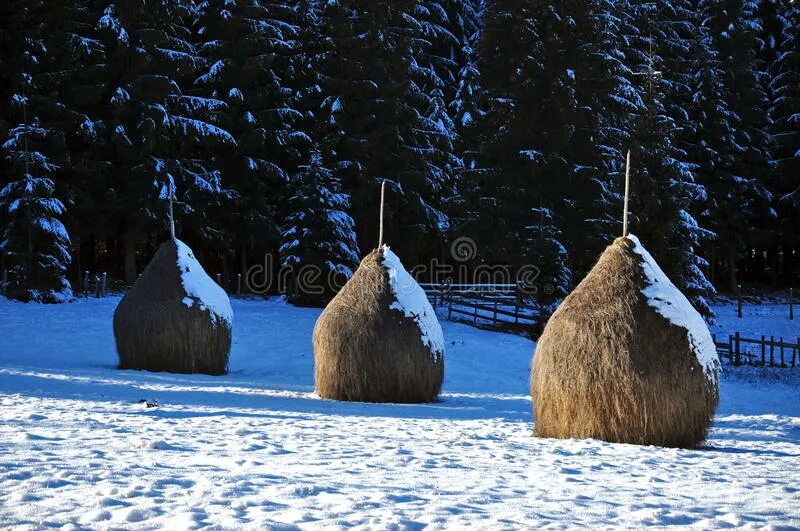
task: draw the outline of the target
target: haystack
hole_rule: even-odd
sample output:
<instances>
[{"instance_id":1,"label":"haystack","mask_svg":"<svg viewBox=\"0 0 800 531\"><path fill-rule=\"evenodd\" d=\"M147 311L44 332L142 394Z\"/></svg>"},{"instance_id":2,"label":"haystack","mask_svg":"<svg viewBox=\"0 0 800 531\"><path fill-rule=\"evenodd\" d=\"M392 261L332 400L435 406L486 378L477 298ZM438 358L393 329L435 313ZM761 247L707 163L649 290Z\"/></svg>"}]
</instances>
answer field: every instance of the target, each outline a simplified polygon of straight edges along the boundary
<instances>
[{"instance_id":1,"label":"haystack","mask_svg":"<svg viewBox=\"0 0 800 531\"><path fill-rule=\"evenodd\" d=\"M719 364L713 340L703 320L685 297L669 280L635 236L618 239L606 249L588 275L564 301L550 319L538 343L533 362L531 385L534 406L535 434L541 437L564 438L594 438L615 442L674 447L692 447L704 441L718 401L718 378Z\"/></svg>"},{"instance_id":2,"label":"haystack","mask_svg":"<svg viewBox=\"0 0 800 531\"><path fill-rule=\"evenodd\" d=\"M215 375L226 373L231 342L233 314L227 294L206 274L189 247L179 240L172 239L162 244L139 278L118 305L114 317L114 331L121 369L135 369L181 373L201 373Z\"/></svg>"},{"instance_id":3,"label":"haystack","mask_svg":"<svg viewBox=\"0 0 800 531\"><path fill-rule=\"evenodd\" d=\"M354 275L323 311L314 328L315 377L316 391L321 397L347 401L406 403L430 402L436 400L441 387L444 369L444 342L441 327L423 290L403 267L397 256L385 245L365 257Z\"/></svg>"}]
</instances>

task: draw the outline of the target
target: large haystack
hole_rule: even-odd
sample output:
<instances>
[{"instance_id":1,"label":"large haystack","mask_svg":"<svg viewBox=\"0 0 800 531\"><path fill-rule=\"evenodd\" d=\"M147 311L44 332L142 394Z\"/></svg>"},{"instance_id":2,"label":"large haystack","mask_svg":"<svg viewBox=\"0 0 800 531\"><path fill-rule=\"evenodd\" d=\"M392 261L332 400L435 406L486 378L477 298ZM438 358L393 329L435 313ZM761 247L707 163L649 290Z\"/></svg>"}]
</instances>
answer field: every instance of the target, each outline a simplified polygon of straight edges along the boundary
<instances>
[{"instance_id":1,"label":"large haystack","mask_svg":"<svg viewBox=\"0 0 800 531\"><path fill-rule=\"evenodd\" d=\"M114 317L114 331L121 369L136 369L182 373L225 374L227 370L232 330L232 312L227 294L204 271L188 246L176 239L163 243L142 274L118 305Z\"/></svg>"},{"instance_id":2,"label":"large haystack","mask_svg":"<svg viewBox=\"0 0 800 531\"><path fill-rule=\"evenodd\" d=\"M365 257L357 271L321 314L314 329L315 375L316 391L321 397L349 401L408 403L432 402L437 398L442 383L444 367L444 342L440 325L422 289L405 270L397 257L386 245Z\"/></svg>"},{"instance_id":3,"label":"large haystack","mask_svg":"<svg viewBox=\"0 0 800 531\"><path fill-rule=\"evenodd\" d=\"M564 301L550 319L538 343L533 362L531 385L534 406L535 434L541 437L566 438L595 438L613 442L679 447L692 447L704 441L718 401L718 377L719 363L712 338L702 318L666 276L634 236L618 239L606 249L588 275Z\"/></svg>"}]
</instances>

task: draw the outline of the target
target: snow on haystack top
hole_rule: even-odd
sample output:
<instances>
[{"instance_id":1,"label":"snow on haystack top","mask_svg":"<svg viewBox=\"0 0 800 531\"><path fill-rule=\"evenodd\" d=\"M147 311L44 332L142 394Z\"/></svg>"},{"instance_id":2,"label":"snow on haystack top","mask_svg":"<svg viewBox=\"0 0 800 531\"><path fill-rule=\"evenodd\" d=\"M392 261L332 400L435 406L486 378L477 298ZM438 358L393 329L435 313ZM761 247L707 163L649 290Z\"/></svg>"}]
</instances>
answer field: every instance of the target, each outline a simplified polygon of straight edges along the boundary
<instances>
[{"instance_id":1,"label":"snow on haystack top","mask_svg":"<svg viewBox=\"0 0 800 531\"><path fill-rule=\"evenodd\" d=\"M634 243L633 252L642 257L642 266L647 282L642 292L646 299L648 304L671 323L686 330L691 347L704 371L706 376L716 384L720 365L715 344L708 328L702 317L694 308L681 291L673 284L640 242L636 236L628 234L627 238Z\"/></svg>"},{"instance_id":2,"label":"snow on haystack top","mask_svg":"<svg viewBox=\"0 0 800 531\"><path fill-rule=\"evenodd\" d=\"M444 357L444 339L442 330L435 313L424 291L403 266L398 256L391 251L387 244L382 247L383 260L382 264L388 273L389 283L396 300L389 308L401 311L405 316L412 319L419 327L423 344L429 347L436 361Z\"/></svg>"},{"instance_id":3,"label":"snow on haystack top","mask_svg":"<svg viewBox=\"0 0 800 531\"><path fill-rule=\"evenodd\" d=\"M175 239L177 247L177 264L179 268L182 282L186 295L182 301L186 306L191 307L197 302L200 309L209 311L213 324L217 324L223 321L230 326L233 321L233 313L228 296L225 292L204 270L193 254L192 250L182 241Z\"/></svg>"}]
</instances>

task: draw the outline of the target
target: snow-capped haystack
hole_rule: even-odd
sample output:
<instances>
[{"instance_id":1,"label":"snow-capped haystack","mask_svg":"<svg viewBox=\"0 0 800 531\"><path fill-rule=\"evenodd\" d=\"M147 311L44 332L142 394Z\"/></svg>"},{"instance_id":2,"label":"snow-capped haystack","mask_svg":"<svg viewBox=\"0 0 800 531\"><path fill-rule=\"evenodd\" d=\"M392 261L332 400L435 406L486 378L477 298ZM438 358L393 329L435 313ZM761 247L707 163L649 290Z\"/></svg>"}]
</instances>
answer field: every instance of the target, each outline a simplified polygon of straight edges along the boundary
<instances>
[{"instance_id":1,"label":"snow-capped haystack","mask_svg":"<svg viewBox=\"0 0 800 531\"><path fill-rule=\"evenodd\" d=\"M435 401L439 393L444 373L444 342L441 328L434 311L422 289L404 268L399 259L387 246L383 246L366 256L352 277L325 309L317 321L313 336L315 359L315 390L320 396L337 400L394 403L418 403Z\"/></svg>"},{"instance_id":2,"label":"snow-capped haystack","mask_svg":"<svg viewBox=\"0 0 800 531\"><path fill-rule=\"evenodd\" d=\"M199 373L218 375L226 373L231 344L233 315L228 296L205 272L187 245L175 238L163 243L144 271L119 304L114 315L114 331L121 369L134 369L183 373Z\"/></svg>"},{"instance_id":3,"label":"snow-capped haystack","mask_svg":"<svg viewBox=\"0 0 800 531\"><path fill-rule=\"evenodd\" d=\"M531 383L536 436L559 438L593 438L614 442L673 447L692 447L704 441L718 401L718 380L719 364L713 340L703 320L686 298L669 280L635 236L618 239L606 249L587 276L563 302L547 323L534 355Z\"/></svg>"}]
</instances>

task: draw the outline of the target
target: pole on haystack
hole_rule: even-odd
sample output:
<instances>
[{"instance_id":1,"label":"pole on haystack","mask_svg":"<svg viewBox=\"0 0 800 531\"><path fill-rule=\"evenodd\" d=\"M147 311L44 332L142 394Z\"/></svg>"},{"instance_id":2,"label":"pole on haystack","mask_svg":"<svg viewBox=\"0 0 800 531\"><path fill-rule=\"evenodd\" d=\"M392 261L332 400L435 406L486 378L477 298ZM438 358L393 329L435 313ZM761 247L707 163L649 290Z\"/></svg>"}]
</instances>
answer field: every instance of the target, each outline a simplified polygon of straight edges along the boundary
<instances>
[{"instance_id":1,"label":"pole on haystack","mask_svg":"<svg viewBox=\"0 0 800 531\"><path fill-rule=\"evenodd\" d=\"M383 180L381 186L380 212L379 229L379 241L378 248L381 248L383 244L384 222L384 208L385 188L386 180Z\"/></svg>"},{"instance_id":2,"label":"pole on haystack","mask_svg":"<svg viewBox=\"0 0 800 531\"><path fill-rule=\"evenodd\" d=\"M171 239L174 240L176 239L174 218L173 207L174 194L175 192L174 188L174 184L170 182L169 185L169 213L170 231Z\"/></svg>"},{"instance_id":3,"label":"pole on haystack","mask_svg":"<svg viewBox=\"0 0 800 531\"><path fill-rule=\"evenodd\" d=\"M628 237L628 211L629 199L630 179L630 175L631 153L628 149L626 163L625 188L624 202L623 225L623 237Z\"/></svg>"}]
</instances>

